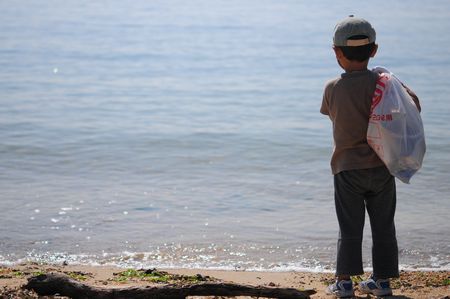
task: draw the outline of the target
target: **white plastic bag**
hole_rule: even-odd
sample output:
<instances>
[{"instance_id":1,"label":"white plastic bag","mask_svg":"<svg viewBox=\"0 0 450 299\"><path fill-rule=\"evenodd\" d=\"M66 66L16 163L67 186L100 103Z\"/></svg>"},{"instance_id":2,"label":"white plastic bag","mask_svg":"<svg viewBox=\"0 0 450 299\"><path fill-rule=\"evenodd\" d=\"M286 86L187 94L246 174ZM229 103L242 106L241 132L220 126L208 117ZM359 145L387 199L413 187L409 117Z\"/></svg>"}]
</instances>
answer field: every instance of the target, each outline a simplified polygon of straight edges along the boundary
<instances>
[{"instance_id":1,"label":"white plastic bag","mask_svg":"<svg viewBox=\"0 0 450 299\"><path fill-rule=\"evenodd\" d=\"M381 67L377 67L372 70L380 74L380 76L377 82L377 87L372 100L372 104L367 136L368 143L374 150L389 170L391 174L405 183L409 183L411 177L421 168L423 159L426 149L423 125L419 111L411 97L403 86L399 79L392 73L386 69Z\"/></svg>"}]
</instances>

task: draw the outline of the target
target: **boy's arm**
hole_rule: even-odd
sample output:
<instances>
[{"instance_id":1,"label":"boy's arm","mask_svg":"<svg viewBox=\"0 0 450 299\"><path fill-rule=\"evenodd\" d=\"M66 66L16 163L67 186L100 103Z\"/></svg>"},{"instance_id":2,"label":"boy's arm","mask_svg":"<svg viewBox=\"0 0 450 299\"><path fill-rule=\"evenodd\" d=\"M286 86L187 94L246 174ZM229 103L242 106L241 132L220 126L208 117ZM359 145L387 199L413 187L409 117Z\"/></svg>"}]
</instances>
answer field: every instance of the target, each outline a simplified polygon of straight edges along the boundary
<instances>
[{"instance_id":1,"label":"boy's arm","mask_svg":"<svg viewBox=\"0 0 450 299\"><path fill-rule=\"evenodd\" d=\"M413 100L419 112L421 112L421 106L418 98L416 94L409 88L403 83L402 84L402 85Z\"/></svg>"}]
</instances>

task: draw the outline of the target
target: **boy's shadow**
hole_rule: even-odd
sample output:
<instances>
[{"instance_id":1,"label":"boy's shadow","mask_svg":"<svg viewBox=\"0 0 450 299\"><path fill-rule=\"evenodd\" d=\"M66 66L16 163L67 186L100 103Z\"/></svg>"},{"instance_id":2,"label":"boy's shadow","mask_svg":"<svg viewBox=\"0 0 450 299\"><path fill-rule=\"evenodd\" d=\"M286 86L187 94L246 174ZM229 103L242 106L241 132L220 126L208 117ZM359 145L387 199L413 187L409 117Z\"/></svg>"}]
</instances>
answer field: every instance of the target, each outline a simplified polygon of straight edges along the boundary
<instances>
[{"instance_id":1,"label":"boy's shadow","mask_svg":"<svg viewBox=\"0 0 450 299\"><path fill-rule=\"evenodd\" d=\"M365 299L374 298L391 299L412 299L414 298L402 295L383 296L376 296L366 295L362 296L362 295L360 296L356 296L352 298L357 299Z\"/></svg>"}]
</instances>

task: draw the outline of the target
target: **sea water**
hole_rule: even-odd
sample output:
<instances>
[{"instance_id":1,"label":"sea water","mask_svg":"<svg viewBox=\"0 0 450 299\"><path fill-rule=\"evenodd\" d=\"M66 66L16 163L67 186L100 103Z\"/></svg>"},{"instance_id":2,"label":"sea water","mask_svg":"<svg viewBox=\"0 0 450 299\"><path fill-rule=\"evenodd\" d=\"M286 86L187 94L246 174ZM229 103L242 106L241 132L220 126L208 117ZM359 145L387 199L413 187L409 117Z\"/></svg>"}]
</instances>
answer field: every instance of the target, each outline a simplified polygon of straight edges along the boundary
<instances>
[{"instance_id":1,"label":"sea water","mask_svg":"<svg viewBox=\"0 0 450 299\"><path fill-rule=\"evenodd\" d=\"M134 267L190 267L238 269L333 271L338 230L334 208L332 178L329 162L333 147L330 120L319 113L325 81L342 73L331 51L334 24L351 13L372 21L378 33L379 52L370 66L383 65L390 69L420 96L427 141L427 151L423 168L414 176L410 186L399 182L396 220L401 264L403 268L450 269L450 174L450 129L448 124L450 83L450 5L448 1L397 1L369 3L358 1L245 0L95 1L2 1L0 7L0 264L26 261L104 264ZM365 266L370 268L370 227L368 221L363 245Z\"/></svg>"}]
</instances>

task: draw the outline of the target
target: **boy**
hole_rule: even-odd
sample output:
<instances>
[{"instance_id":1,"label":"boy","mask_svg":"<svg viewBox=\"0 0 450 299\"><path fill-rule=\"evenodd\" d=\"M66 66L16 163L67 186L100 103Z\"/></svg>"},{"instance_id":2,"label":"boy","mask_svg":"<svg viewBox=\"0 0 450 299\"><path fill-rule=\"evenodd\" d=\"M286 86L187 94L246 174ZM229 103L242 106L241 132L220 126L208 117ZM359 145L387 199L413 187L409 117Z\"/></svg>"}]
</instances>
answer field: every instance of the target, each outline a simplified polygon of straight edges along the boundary
<instances>
[{"instance_id":1,"label":"boy","mask_svg":"<svg viewBox=\"0 0 450 299\"><path fill-rule=\"evenodd\" d=\"M329 116L333 124L333 135L335 146L331 161L332 172L334 176L335 204L340 230L337 248L336 282L327 288L327 293L339 297L352 297L354 293L351 276L363 274L362 256L361 249L366 208L369 215L372 233L372 253L373 273L370 278L359 285L360 291L378 296L392 295L389 279L399 276L398 263L398 251L394 221L396 202L396 188L394 179L377 155L368 144L366 138L371 104L376 85L378 74L367 69L369 59L375 56L378 47L375 43L376 33L370 23L363 19L351 16L336 24L333 41L333 48L338 63L345 72L338 78L326 83L320 112ZM419 108L418 99L412 91L408 90Z\"/></svg>"}]
</instances>

